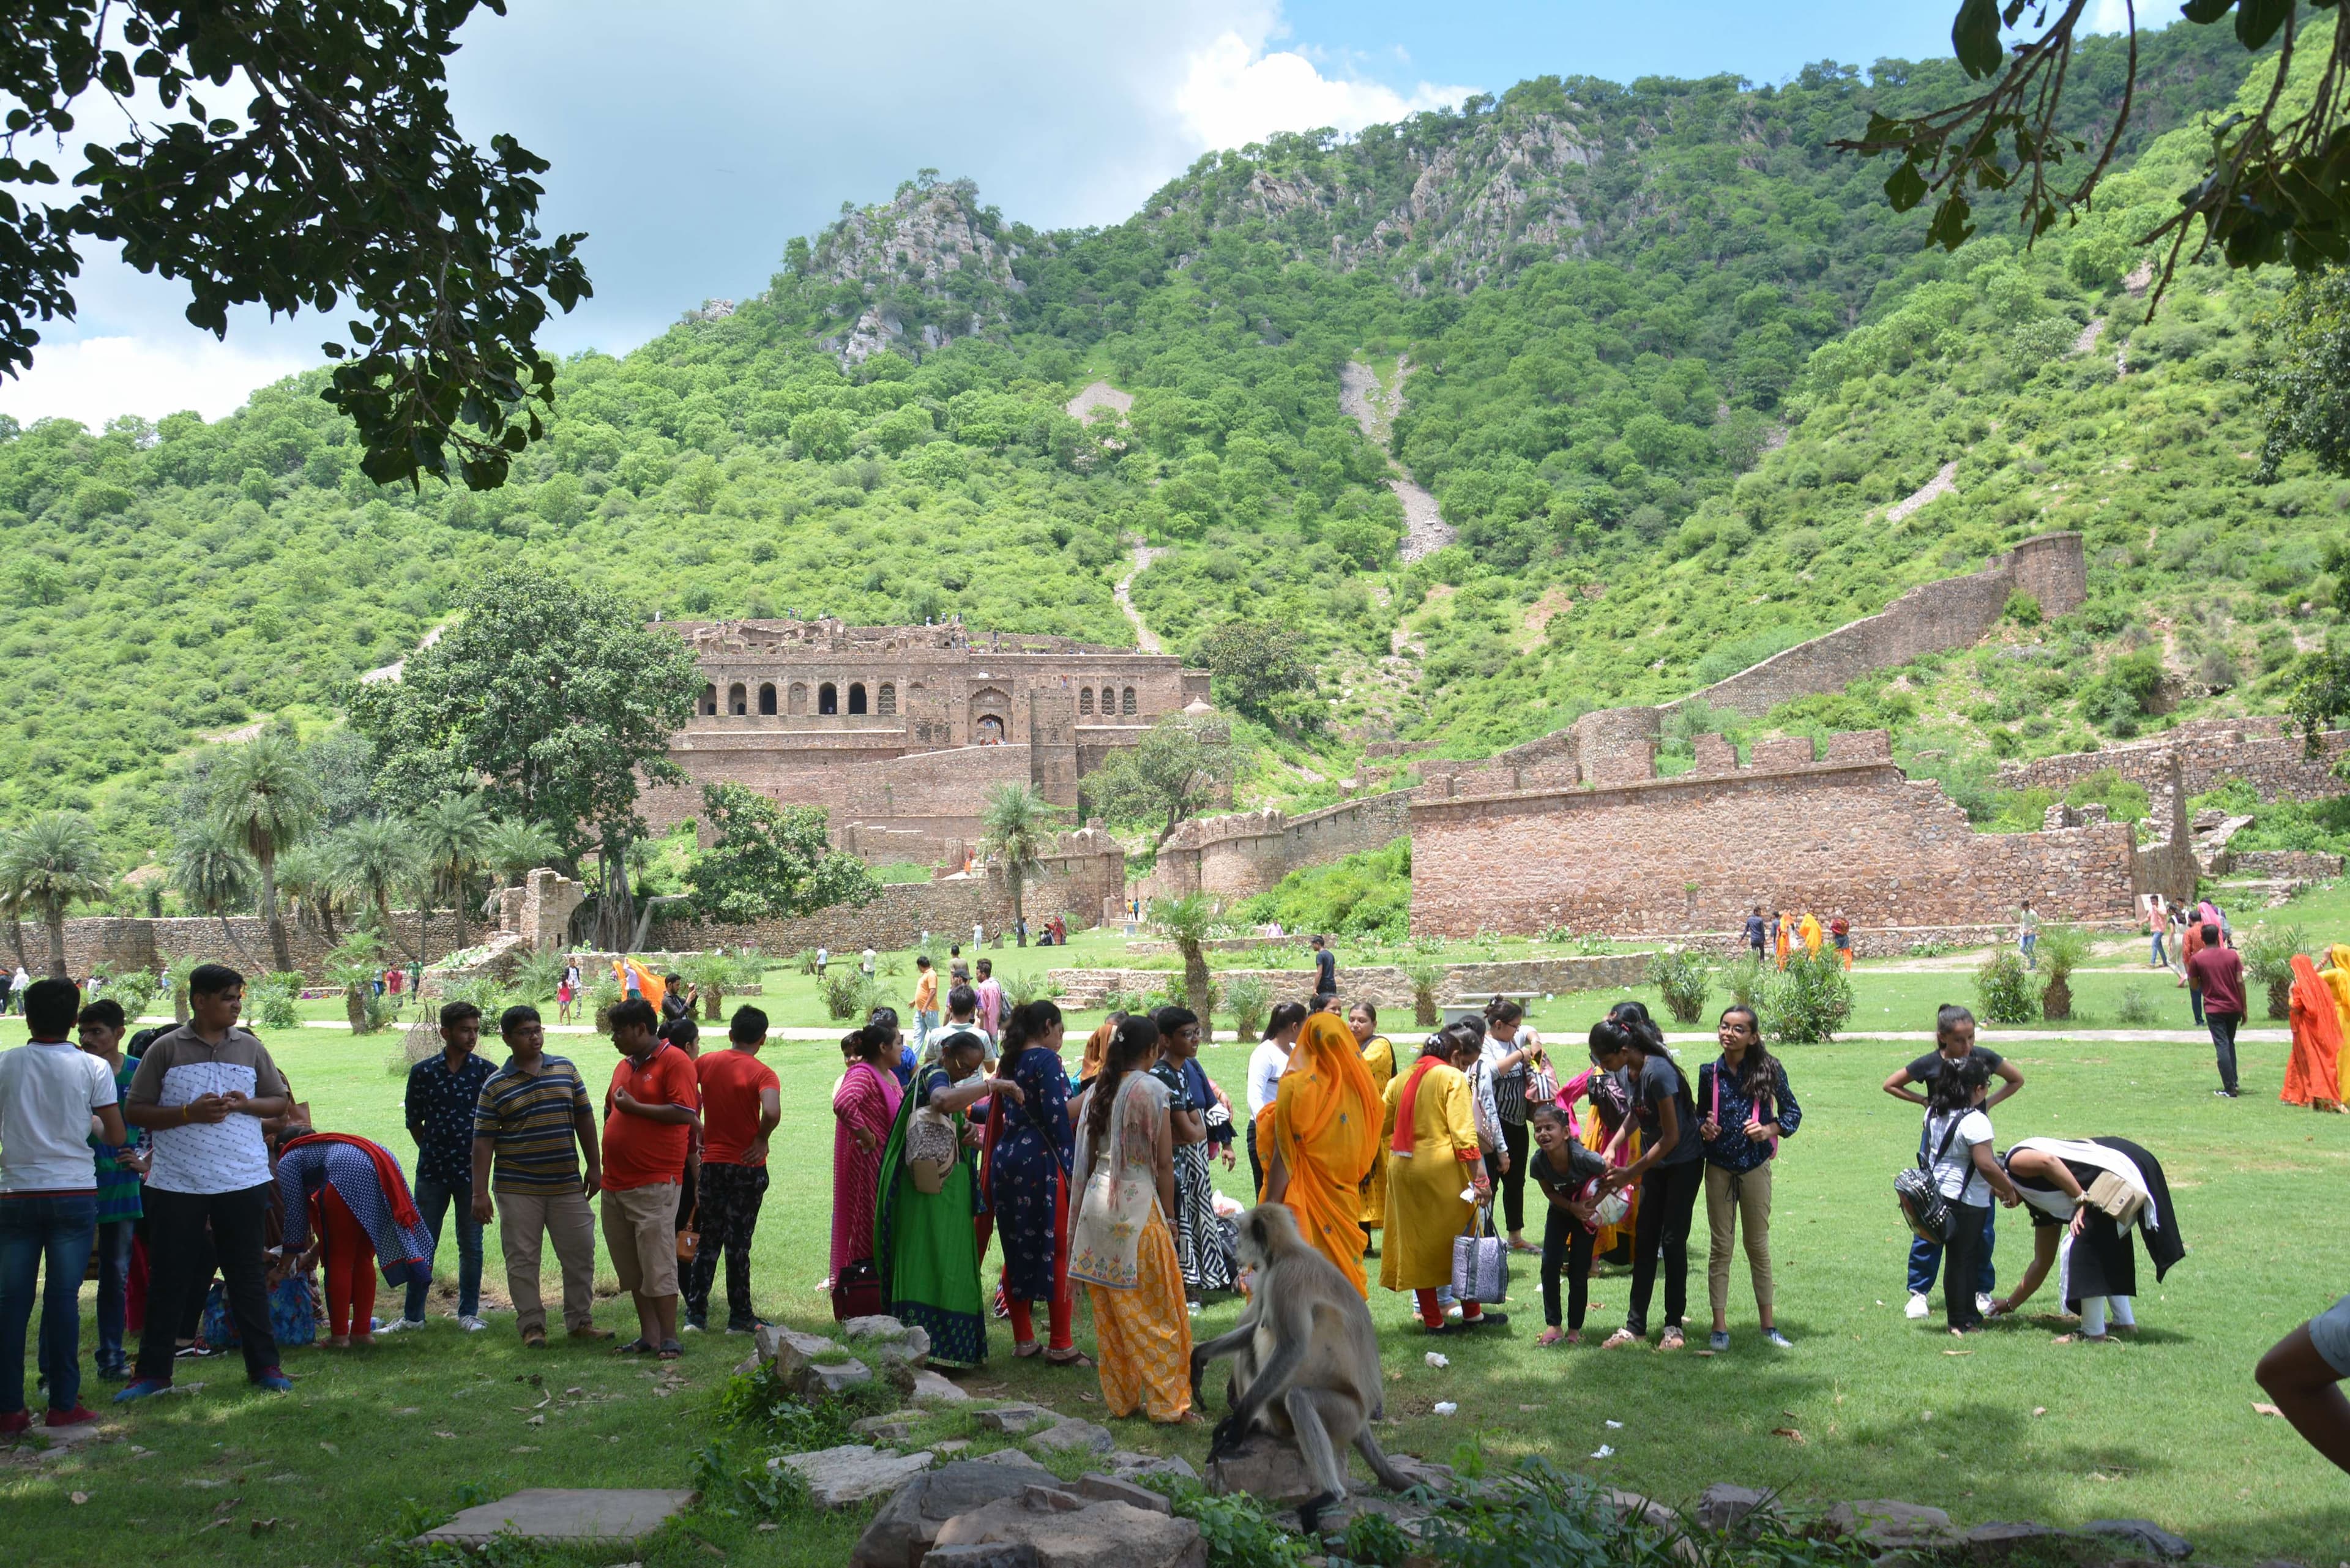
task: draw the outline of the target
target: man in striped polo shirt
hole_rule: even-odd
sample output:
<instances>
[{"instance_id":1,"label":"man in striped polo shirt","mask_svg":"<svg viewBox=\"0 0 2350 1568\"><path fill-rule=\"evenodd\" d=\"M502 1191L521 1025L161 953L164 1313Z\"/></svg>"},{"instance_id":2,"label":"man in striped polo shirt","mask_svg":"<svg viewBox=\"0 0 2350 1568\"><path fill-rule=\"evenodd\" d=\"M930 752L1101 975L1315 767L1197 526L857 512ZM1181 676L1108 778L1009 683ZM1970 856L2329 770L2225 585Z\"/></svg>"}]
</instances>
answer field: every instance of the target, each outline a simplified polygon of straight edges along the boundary
<instances>
[{"instance_id":1,"label":"man in striped polo shirt","mask_svg":"<svg viewBox=\"0 0 2350 1568\"><path fill-rule=\"evenodd\" d=\"M536 1008L518 1004L501 1014L500 1032L510 1054L506 1066L484 1084L476 1107L473 1152L473 1212L484 1224L497 1212L508 1287L525 1346L541 1348L546 1344L545 1309L539 1290L543 1236L552 1241L562 1273L564 1318L571 1338L589 1341L613 1337L592 1323L596 1227L587 1199L600 1187L598 1132L593 1104L573 1063L544 1053L544 1024Z\"/></svg>"}]
</instances>

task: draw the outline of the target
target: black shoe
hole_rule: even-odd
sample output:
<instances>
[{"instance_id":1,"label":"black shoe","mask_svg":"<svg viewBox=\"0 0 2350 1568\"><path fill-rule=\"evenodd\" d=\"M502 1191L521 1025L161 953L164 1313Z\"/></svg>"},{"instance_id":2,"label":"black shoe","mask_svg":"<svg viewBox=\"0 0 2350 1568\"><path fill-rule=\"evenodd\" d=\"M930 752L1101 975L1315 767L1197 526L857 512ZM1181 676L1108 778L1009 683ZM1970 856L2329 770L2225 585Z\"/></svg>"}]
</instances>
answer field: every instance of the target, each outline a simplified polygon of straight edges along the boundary
<instances>
[{"instance_id":1,"label":"black shoe","mask_svg":"<svg viewBox=\"0 0 2350 1568\"><path fill-rule=\"evenodd\" d=\"M764 1320L754 1317L745 1318L730 1318L725 1330L729 1334L754 1334L760 1328L768 1325Z\"/></svg>"},{"instance_id":2,"label":"black shoe","mask_svg":"<svg viewBox=\"0 0 2350 1568\"><path fill-rule=\"evenodd\" d=\"M1508 1314L1486 1310L1475 1318L1464 1318L1460 1325L1464 1329L1473 1329L1484 1327L1505 1327L1509 1322Z\"/></svg>"},{"instance_id":3,"label":"black shoe","mask_svg":"<svg viewBox=\"0 0 2350 1568\"><path fill-rule=\"evenodd\" d=\"M686 1314L681 1329L697 1332L707 1332L706 1314Z\"/></svg>"},{"instance_id":4,"label":"black shoe","mask_svg":"<svg viewBox=\"0 0 2350 1568\"><path fill-rule=\"evenodd\" d=\"M2235 1089L2223 1087L2213 1091L2215 1097L2230 1098L2230 1099L2240 1097L2239 1092Z\"/></svg>"},{"instance_id":5,"label":"black shoe","mask_svg":"<svg viewBox=\"0 0 2350 1568\"><path fill-rule=\"evenodd\" d=\"M127 1364L115 1364L98 1367L98 1376L103 1380L116 1383L128 1382L130 1374Z\"/></svg>"}]
</instances>

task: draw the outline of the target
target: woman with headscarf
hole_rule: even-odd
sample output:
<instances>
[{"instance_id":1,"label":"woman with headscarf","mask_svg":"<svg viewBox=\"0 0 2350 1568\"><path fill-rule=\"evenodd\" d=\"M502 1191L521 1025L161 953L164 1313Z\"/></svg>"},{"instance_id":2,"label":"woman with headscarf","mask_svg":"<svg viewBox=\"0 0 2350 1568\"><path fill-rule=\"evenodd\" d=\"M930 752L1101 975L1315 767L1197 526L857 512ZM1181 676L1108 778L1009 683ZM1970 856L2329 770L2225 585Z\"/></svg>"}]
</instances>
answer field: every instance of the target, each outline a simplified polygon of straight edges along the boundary
<instances>
[{"instance_id":1,"label":"woman with headscarf","mask_svg":"<svg viewBox=\"0 0 2350 1568\"><path fill-rule=\"evenodd\" d=\"M1778 969L1784 970L1790 959L1794 929L1793 919L1784 910L1776 913L1774 919L1775 940L1775 954Z\"/></svg>"},{"instance_id":2,"label":"woman with headscarf","mask_svg":"<svg viewBox=\"0 0 2350 1568\"><path fill-rule=\"evenodd\" d=\"M1335 1012L1320 1011L1307 1017L1276 1090L1264 1199L1291 1208L1307 1241L1333 1262L1360 1293L1367 1294L1367 1278L1362 1264L1365 1237L1359 1220L1362 1185L1375 1161L1384 1103L1350 1031Z\"/></svg>"},{"instance_id":3,"label":"woman with headscarf","mask_svg":"<svg viewBox=\"0 0 2350 1568\"><path fill-rule=\"evenodd\" d=\"M2344 1038L2333 995L2306 955L2295 954L2291 961L2293 974L2289 1001L2292 1049L2280 1097L2283 1102L2324 1111L2342 1111L2341 1062Z\"/></svg>"},{"instance_id":4,"label":"woman with headscarf","mask_svg":"<svg viewBox=\"0 0 2350 1568\"><path fill-rule=\"evenodd\" d=\"M846 1070L834 1093L833 1210L830 1256L832 1285L837 1286L855 1264L872 1264L879 1173L882 1150L899 1109L902 1092L894 1073L895 1041L872 1032L859 1030L849 1033L840 1044Z\"/></svg>"},{"instance_id":5,"label":"woman with headscarf","mask_svg":"<svg viewBox=\"0 0 2350 1568\"><path fill-rule=\"evenodd\" d=\"M1098 1076L1118 1025L1128 1015L1122 1011L1112 1011L1088 1036L1082 1049L1080 1065L1076 1080L1076 1089L1080 1092Z\"/></svg>"},{"instance_id":6,"label":"woman with headscarf","mask_svg":"<svg viewBox=\"0 0 2350 1568\"><path fill-rule=\"evenodd\" d=\"M1823 941L1824 929L1816 916L1807 911L1801 918L1798 928L1801 940L1808 958L1816 960Z\"/></svg>"},{"instance_id":7,"label":"woman with headscarf","mask_svg":"<svg viewBox=\"0 0 2350 1568\"><path fill-rule=\"evenodd\" d=\"M1482 1046L1482 1030L1463 1020L1430 1037L1421 1055L1409 1071L1390 1083L1385 1094L1382 1133L1390 1152L1386 1235L1381 1259L1381 1283L1389 1290L1410 1293L1428 1333L1445 1334L1506 1318L1465 1303L1460 1324L1449 1323L1438 1293L1451 1282L1453 1241L1464 1233L1477 1205L1492 1197L1468 1075ZM1464 1189L1472 1191L1475 1202L1462 1196Z\"/></svg>"},{"instance_id":8,"label":"woman with headscarf","mask_svg":"<svg viewBox=\"0 0 2350 1568\"><path fill-rule=\"evenodd\" d=\"M986 1303L980 1282L979 1187L972 1148L977 1130L967 1127L965 1113L981 1099L1002 1095L1017 1103L1026 1093L1019 1085L983 1071L985 1036L968 1031L944 1036L937 1061L920 1067L915 1088L901 1103L880 1162L874 1253L885 1313L930 1334L931 1364L967 1367L984 1362ZM897 1033L893 1018L886 1031L893 1044Z\"/></svg>"},{"instance_id":9,"label":"woman with headscarf","mask_svg":"<svg viewBox=\"0 0 2350 1568\"><path fill-rule=\"evenodd\" d=\"M1994 1315L2011 1314L2035 1293L2054 1266L2061 1266L2060 1293L2066 1310L2080 1314L2082 1340L2104 1343L2110 1328L2135 1329L2131 1298L2137 1293L2132 1231L2142 1233L2158 1283L2186 1251L2161 1166L2149 1151L2126 1138L2097 1137L2085 1140L2036 1137L2019 1141L2001 1161L2033 1219L2036 1256L2010 1295L1993 1304Z\"/></svg>"},{"instance_id":10,"label":"woman with headscarf","mask_svg":"<svg viewBox=\"0 0 2350 1568\"><path fill-rule=\"evenodd\" d=\"M1014 1007L1004 1027L998 1070L1024 1091L1018 1103L1001 1096L992 1100L985 1137L984 1185L1003 1258L1001 1292L1013 1327L1015 1357L1043 1356L1054 1366L1089 1365L1071 1338L1072 1298L1068 1277L1068 1175L1074 1152L1069 1116L1067 1074L1060 1057L1065 1024L1058 1006L1047 999ZM1032 1303L1048 1302L1049 1345L1039 1348L1033 1332Z\"/></svg>"},{"instance_id":11,"label":"woman with headscarf","mask_svg":"<svg viewBox=\"0 0 2350 1568\"><path fill-rule=\"evenodd\" d=\"M2334 944L2328 950L2326 966L2319 971L2318 978L2334 999L2337 1021L2344 1039L2345 1054L2350 1054L2350 945ZM2345 1079L2350 1079L2350 1059L2341 1064L2341 1074Z\"/></svg>"},{"instance_id":12,"label":"woman with headscarf","mask_svg":"<svg viewBox=\"0 0 2350 1568\"><path fill-rule=\"evenodd\" d=\"M1148 1070L1159 1044L1156 1023L1139 1014L1121 1021L1108 1047L1101 1074L1083 1096L1074 1175L1078 1209L1071 1241L1070 1277L1087 1283L1095 1320L1099 1379L1105 1408L1114 1417L1142 1411L1155 1423L1194 1423L1200 1418L1191 1410L1191 1331L1182 1278L1169 1219L1175 1203L1172 1133L1168 1088Z\"/></svg>"},{"instance_id":13,"label":"woman with headscarf","mask_svg":"<svg viewBox=\"0 0 2350 1568\"><path fill-rule=\"evenodd\" d=\"M282 1129L276 1168L277 1191L283 1220L281 1260L301 1259L304 1272L322 1251L331 1348L371 1344L376 1268L390 1286L405 1287L412 1278L431 1279L434 1246L396 1158L380 1144L349 1134L317 1133L297 1126Z\"/></svg>"},{"instance_id":14,"label":"woman with headscarf","mask_svg":"<svg viewBox=\"0 0 2350 1568\"><path fill-rule=\"evenodd\" d=\"M1374 1086L1383 1101L1386 1089L1396 1075L1395 1047L1388 1038L1378 1033L1376 1005L1367 999L1355 1003L1347 1014L1348 1026L1357 1042ZM1361 1187L1360 1223L1367 1232L1381 1229L1385 1210L1388 1154L1383 1139L1375 1149L1372 1166Z\"/></svg>"}]
</instances>

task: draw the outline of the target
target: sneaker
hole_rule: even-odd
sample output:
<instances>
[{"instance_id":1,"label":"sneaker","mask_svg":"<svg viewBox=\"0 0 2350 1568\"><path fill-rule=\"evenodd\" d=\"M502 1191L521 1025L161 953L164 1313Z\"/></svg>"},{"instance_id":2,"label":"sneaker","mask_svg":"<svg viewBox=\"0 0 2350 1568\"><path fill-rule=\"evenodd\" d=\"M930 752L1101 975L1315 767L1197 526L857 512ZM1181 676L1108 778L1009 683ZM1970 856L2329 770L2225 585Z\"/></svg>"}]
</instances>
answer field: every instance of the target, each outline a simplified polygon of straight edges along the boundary
<instances>
[{"instance_id":1,"label":"sneaker","mask_svg":"<svg viewBox=\"0 0 2350 1568\"><path fill-rule=\"evenodd\" d=\"M2224 1087L2213 1090L2215 1097L2229 1098L2230 1099L2240 1097L2237 1090Z\"/></svg>"},{"instance_id":2,"label":"sneaker","mask_svg":"<svg viewBox=\"0 0 2350 1568\"><path fill-rule=\"evenodd\" d=\"M1930 1303L1927 1293L1914 1292L1909 1294L1905 1309L1905 1314L1908 1319L1918 1320L1927 1317L1930 1311Z\"/></svg>"},{"instance_id":3,"label":"sneaker","mask_svg":"<svg viewBox=\"0 0 2350 1568\"><path fill-rule=\"evenodd\" d=\"M403 1316L383 1324L373 1332L389 1334L415 1330L421 1330L426 1326L426 1321L407 1319Z\"/></svg>"},{"instance_id":4,"label":"sneaker","mask_svg":"<svg viewBox=\"0 0 2350 1568\"><path fill-rule=\"evenodd\" d=\"M0 1438L12 1437L27 1431L31 1426L31 1415L28 1408L21 1408L0 1416Z\"/></svg>"},{"instance_id":5,"label":"sneaker","mask_svg":"<svg viewBox=\"0 0 2350 1568\"><path fill-rule=\"evenodd\" d=\"M286 1376L278 1366L273 1366L263 1370L249 1380L254 1386L278 1393L290 1393L294 1386L293 1380Z\"/></svg>"},{"instance_id":6,"label":"sneaker","mask_svg":"<svg viewBox=\"0 0 2350 1568\"><path fill-rule=\"evenodd\" d=\"M114 1396L113 1403L128 1403L171 1392L172 1386L169 1380L150 1378L134 1378Z\"/></svg>"},{"instance_id":7,"label":"sneaker","mask_svg":"<svg viewBox=\"0 0 2350 1568\"><path fill-rule=\"evenodd\" d=\"M488 1325L479 1315L463 1315L457 1320L462 1330L468 1333L478 1333L485 1330Z\"/></svg>"},{"instance_id":8,"label":"sneaker","mask_svg":"<svg viewBox=\"0 0 2350 1568\"><path fill-rule=\"evenodd\" d=\"M706 1323L702 1317L688 1314L681 1326L681 1332L706 1332Z\"/></svg>"},{"instance_id":9,"label":"sneaker","mask_svg":"<svg viewBox=\"0 0 2350 1568\"><path fill-rule=\"evenodd\" d=\"M1993 1298L1989 1293L1978 1293L1975 1297L1975 1306L1978 1315L1987 1317L1992 1313Z\"/></svg>"},{"instance_id":10,"label":"sneaker","mask_svg":"<svg viewBox=\"0 0 2350 1568\"><path fill-rule=\"evenodd\" d=\"M209 1356L212 1353L211 1348L201 1340L188 1345L176 1347L174 1353L174 1359L194 1359Z\"/></svg>"},{"instance_id":11,"label":"sneaker","mask_svg":"<svg viewBox=\"0 0 2350 1568\"><path fill-rule=\"evenodd\" d=\"M127 1381L130 1376L130 1369L127 1363L115 1363L98 1367L98 1376L107 1381L118 1383Z\"/></svg>"},{"instance_id":12,"label":"sneaker","mask_svg":"<svg viewBox=\"0 0 2350 1568\"><path fill-rule=\"evenodd\" d=\"M615 1332L591 1324L584 1327L567 1330L568 1337L576 1340L591 1341L603 1341L616 1337Z\"/></svg>"},{"instance_id":13,"label":"sneaker","mask_svg":"<svg viewBox=\"0 0 2350 1568\"><path fill-rule=\"evenodd\" d=\"M1767 1345L1779 1348L1793 1348L1793 1342L1773 1326L1763 1331L1762 1338Z\"/></svg>"},{"instance_id":14,"label":"sneaker","mask_svg":"<svg viewBox=\"0 0 2350 1568\"><path fill-rule=\"evenodd\" d=\"M1731 1347L1730 1334L1725 1329L1710 1332L1709 1347L1713 1352L1725 1352Z\"/></svg>"},{"instance_id":15,"label":"sneaker","mask_svg":"<svg viewBox=\"0 0 2350 1568\"><path fill-rule=\"evenodd\" d=\"M96 1413L78 1404L74 1409L64 1411L51 1409L46 1414L45 1426L50 1428L63 1428L94 1422L99 1418Z\"/></svg>"}]
</instances>

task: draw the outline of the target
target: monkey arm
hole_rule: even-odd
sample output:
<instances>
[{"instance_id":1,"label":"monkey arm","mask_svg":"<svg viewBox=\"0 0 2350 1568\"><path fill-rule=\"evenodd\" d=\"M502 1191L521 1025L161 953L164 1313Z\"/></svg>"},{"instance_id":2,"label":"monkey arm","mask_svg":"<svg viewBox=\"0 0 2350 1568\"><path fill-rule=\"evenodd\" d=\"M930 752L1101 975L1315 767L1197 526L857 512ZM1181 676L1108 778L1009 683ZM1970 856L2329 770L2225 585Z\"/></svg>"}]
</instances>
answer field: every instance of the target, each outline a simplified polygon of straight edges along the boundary
<instances>
[{"instance_id":1,"label":"monkey arm","mask_svg":"<svg viewBox=\"0 0 2350 1568\"><path fill-rule=\"evenodd\" d=\"M1311 1303L1307 1302L1284 1300L1287 1283L1276 1270L1268 1270L1257 1286L1276 1325L1275 1347L1252 1383L1240 1395L1218 1432L1230 1431L1230 1441L1236 1441L1270 1400L1286 1389L1303 1363L1312 1336Z\"/></svg>"}]
</instances>

